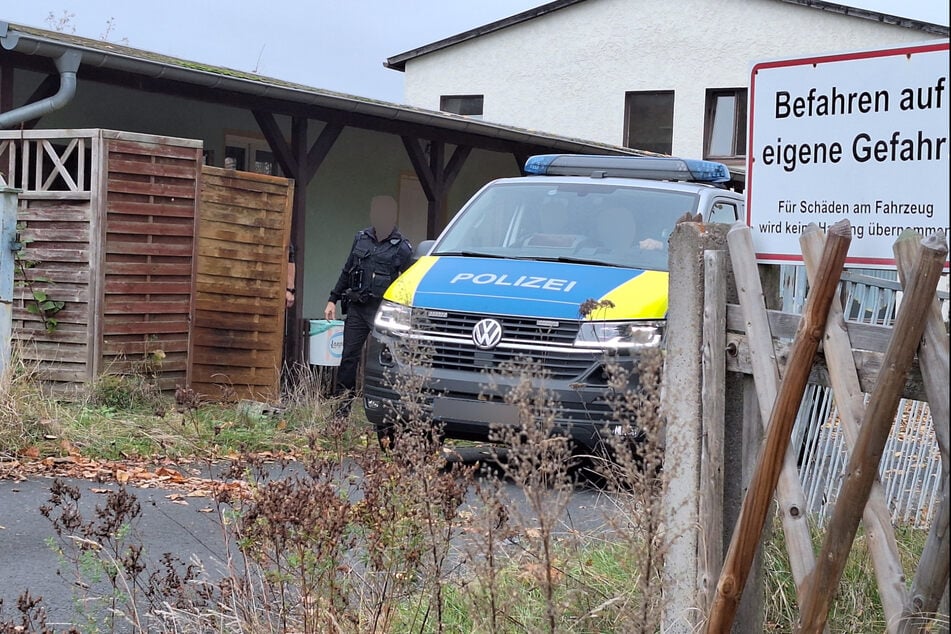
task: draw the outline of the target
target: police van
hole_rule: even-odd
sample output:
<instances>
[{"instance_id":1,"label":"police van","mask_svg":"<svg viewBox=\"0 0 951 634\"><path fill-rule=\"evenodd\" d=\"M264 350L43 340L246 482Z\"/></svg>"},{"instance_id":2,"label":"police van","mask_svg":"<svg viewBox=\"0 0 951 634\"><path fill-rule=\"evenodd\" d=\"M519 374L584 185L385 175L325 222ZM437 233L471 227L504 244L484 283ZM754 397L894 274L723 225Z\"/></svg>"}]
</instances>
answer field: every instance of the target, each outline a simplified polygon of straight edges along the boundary
<instances>
[{"instance_id":1,"label":"police van","mask_svg":"<svg viewBox=\"0 0 951 634\"><path fill-rule=\"evenodd\" d=\"M582 449L594 451L613 430L605 363L620 363L633 370L643 350L663 345L668 299L668 237L683 214L700 214L705 222L733 223L744 216L744 196L723 187L730 179L729 169L721 163L662 157L571 155L533 155L525 165L526 176L494 180L473 195L436 240L419 244L417 261L388 288L376 316L367 354L364 381L364 411L382 438L406 412L410 402L404 399L408 376L423 376L422 414L441 425L446 438L490 441L495 425L518 425L518 411L504 396L517 380L498 370L529 359L543 370L535 380L555 398L555 432L571 437ZM424 350L424 369L413 350Z\"/></svg>"}]
</instances>

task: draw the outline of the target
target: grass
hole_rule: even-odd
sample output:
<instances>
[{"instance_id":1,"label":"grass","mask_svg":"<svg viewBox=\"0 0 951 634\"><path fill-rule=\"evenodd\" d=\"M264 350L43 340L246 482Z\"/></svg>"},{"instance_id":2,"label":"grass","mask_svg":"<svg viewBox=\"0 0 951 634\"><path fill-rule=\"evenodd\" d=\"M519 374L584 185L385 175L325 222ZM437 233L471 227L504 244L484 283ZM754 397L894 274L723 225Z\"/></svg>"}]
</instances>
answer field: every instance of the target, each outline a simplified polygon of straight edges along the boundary
<instances>
[{"instance_id":1,"label":"grass","mask_svg":"<svg viewBox=\"0 0 951 634\"><path fill-rule=\"evenodd\" d=\"M137 374L105 374L70 399L57 399L45 392L35 370L15 362L0 388L0 454L46 456L77 452L90 459L118 459L191 458L214 459L238 454L263 452L306 453L311 450L339 449L340 438L328 433L331 400L317 394L314 383L304 380L294 393L285 396L286 407L279 407L252 401L226 403L182 402L174 394L159 392L149 376ZM365 443L365 429L342 440L355 447ZM358 422L362 417L362 409L355 406L353 416ZM329 437L335 437L337 443L331 447Z\"/></svg>"},{"instance_id":2,"label":"grass","mask_svg":"<svg viewBox=\"0 0 951 634\"><path fill-rule=\"evenodd\" d=\"M28 452L41 456L77 452L89 459L180 460L234 458L241 473L254 473L249 453L295 454L306 474L274 483L251 479L250 499L217 499L225 523L221 534L242 554L224 574L171 558L150 569L128 541L137 506L127 493L117 494L96 517L83 519L65 487L47 511L61 538L55 546L65 561L73 561L77 589L90 585L90 570L97 571L98 587L112 582L109 617L86 614L90 631L106 631L119 613L132 622L134 631L339 632L565 632L651 632L659 628L663 540L656 501L664 483L654 470L640 468L661 456L643 451L636 461L622 451L601 482L614 502L600 529L582 532L559 523L573 486L562 444L546 440L550 399L520 387L512 392L516 403L533 423L505 442L509 452L499 477L478 477L472 469L448 469L428 427L412 420L398 433L393 451L382 453L358 405L346 424L329 415L335 403L321 396L309 374L300 378L280 408L254 402L202 403L186 394L158 394L145 376L104 376L75 401L61 402L44 395L35 376L21 367L5 380L0 396L0 457ZM829 621L830 633L883 631L884 620L865 536L858 534ZM764 547L765 631L792 632L798 607L779 524ZM656 411L657 393L644 386L645 398L627 393L616 404L618 421ZM924 546L925 532L899 527L898 536L909 580ZM0 608L0 628L28 623L41 632L42 616L29 600L22 618ZM77 548L77 535L101 535L96 548ZM518 488L523 507L512 507L507 487ZM125 587L143 588L130 598ZM624 386L625 376L610 378Z\"/></svg>"},{"instance_id":3,"label":"grass","mask_svg":"<svg viewBox=\"0 0 951 634\"><path fill-rule=\"evenodd\" d=\"M882 632L887 630L867 537L860 527L840 581L838 592L829 615L828 630L835 633L853 633ZM798 616L794 583L786 552L781 523L776 519L769 539L764 550L764 564L766 616L766 632L790 632L794 630L795 620ZM908 527L896 527L896 534L906 578L910 580L913 576L927 537L927 531ZM818 530L813 530L814 551L821 549L822 533Z\"/></svg>"}]
</instances>

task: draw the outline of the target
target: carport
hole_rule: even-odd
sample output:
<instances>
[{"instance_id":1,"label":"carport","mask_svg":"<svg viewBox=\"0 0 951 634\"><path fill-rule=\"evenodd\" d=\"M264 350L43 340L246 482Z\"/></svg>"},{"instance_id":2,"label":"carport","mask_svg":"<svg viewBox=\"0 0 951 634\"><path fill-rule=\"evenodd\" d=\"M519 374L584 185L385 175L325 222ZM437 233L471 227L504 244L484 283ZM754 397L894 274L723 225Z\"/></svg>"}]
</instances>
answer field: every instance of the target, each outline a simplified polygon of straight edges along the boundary
<instances>
[{"instance_id":1,"label":"carport","mask_svg":"<svg viewBox=\"0 0 951 634\"><path fill-rule=\"evenodd\" d=\"M638 154L628 149L500 125L451 114L425 110L338 93L225 68L215 67L95 40L0 22L0 128L34 129L42 124L43 117L55 111L68 112L75 90L95 90L97 85L114 86L150 95L168 95L194 101L245 109L255 120L284 175L295 180L291 235L299 263L306 260L305 228L308 184L314 179L344 128L350 127L399 137L427 200L426 235L435 237L445 216L445 197L474 149L511 155L513 175L530 155L538 153L577 153ZM14 103L18 71L38 73L45 77L26 99ZM302 358L302 335L295 329L286 341L285 360ZM84 121L80 111L70 121L73 127L100 127ZM303 301L298 301L288 318L300 323ZM144 120L137 132L158 133ZM298 283L303 269L298 267Z\"/></svg>"}]
</instances>

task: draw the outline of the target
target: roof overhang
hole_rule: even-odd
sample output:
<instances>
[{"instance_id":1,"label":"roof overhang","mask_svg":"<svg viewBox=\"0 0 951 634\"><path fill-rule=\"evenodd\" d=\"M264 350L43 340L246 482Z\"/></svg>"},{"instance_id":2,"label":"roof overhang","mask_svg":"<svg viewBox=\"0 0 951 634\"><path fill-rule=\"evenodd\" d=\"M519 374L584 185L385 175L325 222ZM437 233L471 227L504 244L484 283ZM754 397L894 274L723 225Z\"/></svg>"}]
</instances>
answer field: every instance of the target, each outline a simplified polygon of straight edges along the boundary
<instances>
[{"instance_id":1,"label":"roof overhang","mask_svg":"<svg viewBox=\"0 0 951 634\"><path fill-rule=\"evenodd\" d=\"M578 3L585 0L554 0L554 1L484 25L405 52L391 57L384 62L384 67L404 72L406 62L426 54L518 24Z\"/></svg>"},{"instance_id":2,"label":"roof overhang","mask_svg":"<svg viewBox=\"0 0 951 634\"><path fill-rule=\"evenodd\" d=\"M585 0L556 0L540 6L413 49L388 58L383 65L387 68L405 73L406 63L422 56L525 22ZM948 26L899 17L890 14L851 7L823 0L780 0L780 1L855 17L917 30L927 34L943 37L949 37Z\"/></svg>"}]
</instances>

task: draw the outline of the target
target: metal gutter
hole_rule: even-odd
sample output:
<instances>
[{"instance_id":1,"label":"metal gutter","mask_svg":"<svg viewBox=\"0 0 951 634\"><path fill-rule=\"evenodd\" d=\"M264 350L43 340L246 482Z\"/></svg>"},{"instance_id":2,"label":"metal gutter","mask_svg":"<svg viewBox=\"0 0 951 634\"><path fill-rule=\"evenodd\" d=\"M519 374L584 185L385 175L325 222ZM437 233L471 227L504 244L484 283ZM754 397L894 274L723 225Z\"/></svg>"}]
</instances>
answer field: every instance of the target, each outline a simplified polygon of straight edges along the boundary
<instances>
[{"instance_id":1,"label":"metal gutter","mask_svg":"<svg viewBox=\"0 0 951 634\"><path fill-rule=\"evenodd\" d=\"M39 118L54 111L62 108L70 102L76 93L77 85L77 73L83 56L81 52L76 50L64 50L55 56L55 65L60 77L60 87L55 95L0 114L0 129L12 128L24 122ZM0 44L6 49L16 48L20 38L19 34L15 32L10 32L4 25L0 27Z\"/></svg>"}]
</instances>

